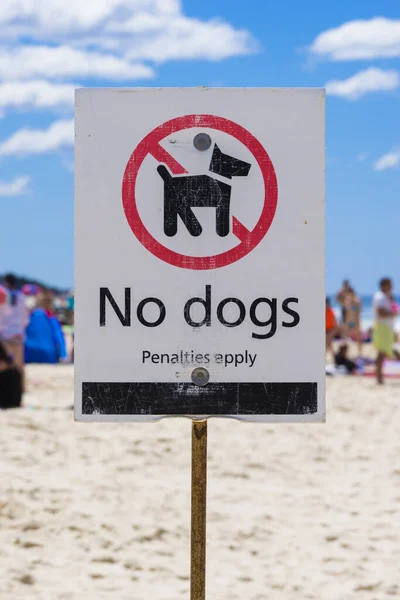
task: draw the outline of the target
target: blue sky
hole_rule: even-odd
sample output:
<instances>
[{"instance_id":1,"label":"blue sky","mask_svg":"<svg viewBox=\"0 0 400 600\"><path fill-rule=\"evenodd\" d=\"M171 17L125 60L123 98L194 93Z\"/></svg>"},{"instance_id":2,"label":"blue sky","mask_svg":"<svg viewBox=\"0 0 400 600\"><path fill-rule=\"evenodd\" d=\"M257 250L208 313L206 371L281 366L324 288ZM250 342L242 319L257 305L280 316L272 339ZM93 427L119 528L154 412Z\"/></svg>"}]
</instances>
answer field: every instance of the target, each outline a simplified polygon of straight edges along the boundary
<instances>
[{"instance_id":1,"label":"blue sky","mask_svg":"<svg viewBox=\"0 0 400 600\"><path fill-rule=\"evenodd\" d=\"M335 291L344 277L350 278L360 293L370 293L382 275L391 275L400 287L399 233L400 229L400 122L399 111L400 85L400 25L398 0L358 0L323 3L319 1L251 0L243 2L228 0L111 0L86 3L74 0L0 0L0 273L10 270L65 287L73 285L73 88L77 86L242 86L327 87L327 290Z\"/></svg>"}]
</instances>

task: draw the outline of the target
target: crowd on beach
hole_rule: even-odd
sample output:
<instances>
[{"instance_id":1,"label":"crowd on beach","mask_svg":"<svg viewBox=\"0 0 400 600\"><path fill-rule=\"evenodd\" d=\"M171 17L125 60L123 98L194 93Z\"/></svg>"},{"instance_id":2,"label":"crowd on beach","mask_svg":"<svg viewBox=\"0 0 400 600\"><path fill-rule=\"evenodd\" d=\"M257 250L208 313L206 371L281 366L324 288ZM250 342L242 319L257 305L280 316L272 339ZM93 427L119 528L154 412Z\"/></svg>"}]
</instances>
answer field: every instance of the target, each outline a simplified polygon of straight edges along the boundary
<instances>
[{"instance_id":1,"label":"crowd on beach","mask_svg":"<svg viewBox=\"0 0 400 600\"><path fill-rule=\"evenodd\" d=\"M374 362L376 379L378 384L384 384L384 375L383 366L386 358L400 360L400 355L395 345L398 340L395 330L395 322L399 312L399 307L395 300L393 293L393 284L391 278L385 277L380 280L378 289L374 295L373 300L374 324L368 331L362 331L361 320L362 304L361 300L348 280L344 281L336 296L336 300L340 307L341 311L339 318L335 315L330 299L326 298L326 350L331 356L336 367L342 368L348 373L356 373L362 369L366 360L363 356L363 344L371 342L376 353ZM358 355L356 359L349 358L349 346L347 340L357 343ZM335 339L338 343L334 344Z\"/></svg>"},{"instance_id":2,"label":"crowd on beach","mask_svg":"<svg viewBox=\"0 0 400 600\"><path fill-rule=\"evenodd\" d=\"M73 361L73 345L68 352L64 330L66 326L73 327L74 301L73 293L57 294L52 290L40 287L35 284L26 284L19 289L17 276L8 273L0 286L0 408L6 408L19 406L25 389L25 378L24 367L26 363L46 363L53 364Z\"/></svg>"}]
</instances>

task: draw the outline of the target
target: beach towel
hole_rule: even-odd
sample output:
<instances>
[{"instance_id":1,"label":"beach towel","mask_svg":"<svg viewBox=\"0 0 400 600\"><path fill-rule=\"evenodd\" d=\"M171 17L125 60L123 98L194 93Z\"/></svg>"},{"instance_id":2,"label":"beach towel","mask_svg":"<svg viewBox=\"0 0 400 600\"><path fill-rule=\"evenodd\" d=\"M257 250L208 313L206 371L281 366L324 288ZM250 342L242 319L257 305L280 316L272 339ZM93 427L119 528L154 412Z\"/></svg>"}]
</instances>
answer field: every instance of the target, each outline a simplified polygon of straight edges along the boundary
<instances>
[{"instance_id":1,"label":"beach towel","mask_svg":"<svg viewBox=\"0 0 400 600\"><path fill-rule=\"evenodd\" d=\"M400 361L389 360L385 360L383 364L383 374L385 378L400 378ZM362 375L369 377L376 377L376 370L374 365L370 365L363 371Z\"/></svg>"},{"instance_id":2,"label":"beach towel","mask_svg":"<svg viewBox=\"0 0 400 600\"><path fill-rule=\"evenodd\" d=\"M393 355L393 345L395 340L394 333L393 329L384 323L380 322L375 322L373 330L373 345L375 349L379 352L385 353L387 356L392 357Z\"/></svg>"}]
</instances>

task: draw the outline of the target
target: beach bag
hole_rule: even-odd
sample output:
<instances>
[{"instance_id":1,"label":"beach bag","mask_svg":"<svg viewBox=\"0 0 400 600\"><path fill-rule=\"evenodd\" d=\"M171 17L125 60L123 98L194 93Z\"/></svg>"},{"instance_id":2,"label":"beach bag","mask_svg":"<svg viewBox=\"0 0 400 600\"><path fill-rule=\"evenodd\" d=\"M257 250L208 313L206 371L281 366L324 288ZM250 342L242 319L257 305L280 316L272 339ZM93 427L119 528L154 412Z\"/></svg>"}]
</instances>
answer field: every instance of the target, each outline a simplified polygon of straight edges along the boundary
<instances>
[{"instance_id":1,"label":"beach bag","mask_svg":"<svg viewBox=\"0 0 400 600\"><path fill-rule=\"evenodd\" d=\"M22 393L22 379L20 371L13 367L0 371L0 409L16 408L21 405Z\"/></svg>"}]
</instances>

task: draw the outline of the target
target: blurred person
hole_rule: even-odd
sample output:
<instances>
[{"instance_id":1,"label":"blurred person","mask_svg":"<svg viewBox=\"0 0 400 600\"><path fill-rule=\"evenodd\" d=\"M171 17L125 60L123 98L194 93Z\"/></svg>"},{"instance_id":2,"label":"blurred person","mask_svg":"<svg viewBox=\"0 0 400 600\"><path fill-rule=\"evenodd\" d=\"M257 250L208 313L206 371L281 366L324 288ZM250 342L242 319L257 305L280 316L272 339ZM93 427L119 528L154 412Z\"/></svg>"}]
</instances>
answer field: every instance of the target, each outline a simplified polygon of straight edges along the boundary
<instances>
[{"instance_id":1,"label":"blurred person","mask_svg":"<svg viewBox=\"0 0 400 600\"><path fill-rule=\"evenodd\" d=\"M38 285L33 283L29 284L23 285L21 289L25 297L25 302L28 309L30 311L34 309L36 305L36 299L38 295L41 291L41 289Z\"/></svg>"},{"instance_id":2,"label":"blurred person","mask_svg":"<svg viewBox=\"0 0 400 600\"><path fill-rule=\"evenodd\" d=\"M349 280L344 280L341 288L338 292L336 296L336 301L338 302L341 307L341 321L343 325L345 324L346 316L346 309L345 305L346 299L351 288Z\"/></svg>"},{"instance_id":3,"label":"blurred person","mask_svg":"<svg viewBox=\"0 0 400 600\"><path fill-rule=\"evenodd\" d=\"M326 352L330 352L334 359L333 340L338 331L337 321L333 310L331 306L329 298L326 298Z\"/></svg>"},{"instance_id":4,"label":"blurred person","mask_svg":"<svg viewBox=\"0 0 400 600\"><path fill-rule=\"evenodd\" d=\"M22 379L22 391L25 392L24 369L24 350L25 330L29 320L28 311L23 293L17 289L17 278L12 274L7 274L4 279L4 283L8 294L8 308L2 319L0 333L0 340L3 344L7 353L12 356L14 365L20 370Z\"/></svg>"},{"instance_id":5,"label":"blurred person","mask_svg":"<svg viewBox=\"0 0 400 600\"><path fill-rule=\"evenodd\" d=\"M38 299L38 303L37 308L32 311L26 332L25 353L25 361L28 363L41 363L56 364L67 357L65 340L61 325L54 312L53 295L51 291L44 289Z\"/></svg>"},{"instance_id":6,"label":"blurred person","mask_svg":"<svg viewBox=\"0 0 400 600\"><path fill-rule=\"evenodd\" d=\"M335 364L337 367L344 366L349 374L351 374L357 370L357 364L353 361L348 358L348 344L344 343L340 345L338 352L335 355Z\"/></svg>"},{"instance_id":7,"label":"blurred person","mask_svg":"<svg viewBox=\"0 0 400 600\"><path fill-rule=\"evenodd\" d=\"M22 376L20 370L14 366L11 358L8 354L3 344L0 343L0 409L15 408L21 406L22 392Z\"/></svg>"},{"instance_id":8,"label":"blurred person","mask_svg":"<svg viewBox=\"0 0 400 600\"><path fill-rule=\"evenodd\" d=\"M37 308L43 309L50 318L55 315L54 308L55 310L54 296L51 290L44 289L39 295L37 301Z\"/></svg>"},{"instance_id":9,"label":"blurred person","mask_svg":"<svg viewBox=\"0 0 400 600\"><path fill-rule=\"evenodd\" d=\"M383 365L385 358L393 356L393 348L395 337L394 329L398 308L394 301L392 293L392 282L390 278L382 278L379 284L380 289L375 294L373 300L374 317L373 338L373 345L377 352L376 365L376 375L378 384L383 384L384 380L383 375Z\"/></svg>"},{"instance_id":10,"label":"blurred person","mask_svg":"<svg viewBox=\"0 0 400 600\"><path fill-rule=\"evenodd\" d=\"M5 317L6 313L8 310L8 293L6 289L1 285L0 286L0 331L1 333L3 318Z\"/></svg>"},{"instance_id":11,"label":"blurred person","mask_svg":"<svg viewBox=\"0 0 400 600\"><path fill-rule=\"evenodd\" d=\"M360 299L356 294L353 288L349 287L344 300L345 317L344 326L344 335L357 342L359 355L362 356L362 345L361 322L361 316L362 304Z\"/></svg>"},{"instance_id":12,"label":"blurred person","mask_svg":"<svg viewBox=\"0 0 400 600\"><path fill-rule=\"evenodd\" d=\"M68 294L66 300L67 304L68 324L73 326L74 322L74 292L72 289Z\"/></svg>"},{"instance_id":13,"label":"blurred person","mask_svg":"<svg viewBox=\"0 0 400 600\"><path fill-rule=\"evenodd\" d=\"M74 290L70 290L66 296L67 318L67 324L69 327L69 333L71 337L70 340L70 360L73 364L74 360L74 302Z\"/></svg>"}]
</instances>

